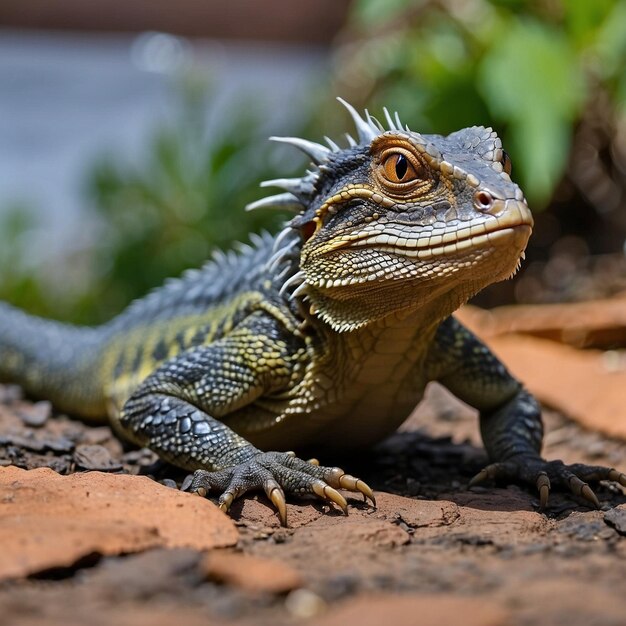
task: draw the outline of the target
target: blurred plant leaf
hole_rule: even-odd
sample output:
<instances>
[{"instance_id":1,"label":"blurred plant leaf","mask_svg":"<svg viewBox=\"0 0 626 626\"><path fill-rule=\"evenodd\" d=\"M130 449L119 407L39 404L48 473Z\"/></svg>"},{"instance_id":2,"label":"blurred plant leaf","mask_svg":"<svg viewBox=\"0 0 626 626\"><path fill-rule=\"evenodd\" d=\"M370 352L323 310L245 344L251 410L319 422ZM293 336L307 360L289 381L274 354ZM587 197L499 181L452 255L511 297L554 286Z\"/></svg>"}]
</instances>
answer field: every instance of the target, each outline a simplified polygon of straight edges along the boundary
<instances>
[{"instance_id":1,"label":"blurred plant leaf","mask_svg":"<svg viewBox=\"0 0 626 626\"><path fill-rule=\"evenodd\" d=\"M386 0L384 3L379 0L356 0L352 10L354 15L354 19L364 26L380 25L382 23L390 21L412 5L420 4L420 2L415 0Z\"/></svg>"},{"instance_id":2,"label":"blurred plant leaf","mask_svg":"<svg viewBox=\"0 0 626 626\"><path fill-rule=\"evenodd\" d=\"M90 208L99 225L99 236L93 248L53 262L49 268L34 268L29 263L29 231L38 224L34 213L21 206L2 211L3 221L0 225L0 265L12 271L0 273L0 297L37 314L83 323L97 323L107 320L134 299L188 268L201 266L216 248L228 249L236 241L248 241L250 233L277 226L287 216L270 211L245 213L245 204L264 195L257 185L261 180L289 175L301 163L297 157L281 164L279 173L270 154L265 123L253 112L254 97L230 109L224 119L212 120L208 117L210 92L199 80L184 80L178 87L178 102L175 119L157 128L147 143L144 156L139 164L131 165L119 154L102 155L87 174L86 189Z\"/></svg>"},{"instance_id":3,"label":"blurred plant leaf","mask_svg":"<svg viewBox=\"0 0 626 626\"><path fill-rule=\"evenodd\" d=\"M626 3L622 0L555 0L547 3L533 0L412 1L358 0L354 5L352 18L339 39L335 77L339 92L373 112L384 105L399 110L404 121L420 131L446 133L464 126L478 124L496 127L512 157L516 176L536 210L546 206L565 172L573 135L598 87L609 94L617 111L626 109Z\"/></svg>"},{"instance_id":4,"label":"blurred plant leaf","mask_svg":"<svg viewBox=\"0 0 626 626\"><path fill-rule=\"evenodd\" d=\"M497 120L508 126L508 135L517 156L516 165L520 166L521 183L526 188L532 189L532 198L545 203L549 198L567 163L573 123L583 104L585 95L585 79L574 52L565 36L558 30L531 20L524 20L511 25L498 43L491 48L480 64L479 77L482 92L491 112Z\"/></svg>"},{"instance_id":5,"label":"blurred plant leaf","mask_svg":"<svg viewBox=\"0 0 626 626\"><path fill-rule=\"evenodd\" d=\"M94 266L102 269L96 281L98 290L107 296L97 312L98 319L106 319L123 307L130 299L138 297L168 277L179 275L185 268L200 266L215 248L228 248L236 241L248 241L250 233L275 226L285 217L269 213L245 213L244 205L259 196L259 181L277 176L266 153L269 149L262 123L246 105L230 109L228 118L215 125L206 119L206 103L195 85L190 93L183 89L178 117L174 124L159 129L150 142L144 163L135 168L121 162L117 156L104 157L94 168L88 188L95 209L104 225L103 235L95 251Z\"/></svg>"}]
</instances>

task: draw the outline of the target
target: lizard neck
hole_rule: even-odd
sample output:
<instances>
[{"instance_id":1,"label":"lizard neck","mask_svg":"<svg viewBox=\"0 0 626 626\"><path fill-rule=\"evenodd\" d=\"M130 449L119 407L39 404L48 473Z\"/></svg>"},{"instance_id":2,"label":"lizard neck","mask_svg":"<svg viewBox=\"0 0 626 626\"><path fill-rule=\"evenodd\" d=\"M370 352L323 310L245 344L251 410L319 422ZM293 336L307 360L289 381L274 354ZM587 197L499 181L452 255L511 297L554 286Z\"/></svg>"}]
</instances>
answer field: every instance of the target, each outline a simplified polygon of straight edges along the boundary
<instances>
[{"instance_id":1,"label":"lizard neck","mask_svg":"<svg viewBox=\"0 0 626 626\"><path fill-rule=\"evenodd\" d=\"M442 319L433 313L431 306L416 310L400 311L375 321L368 325L349 332L340 333L334 331L324 324L321 331L322 339L322 353L320 359L331 373L335 369L337 377L345 377L347 371L362 372L370 365L380 374L376 379L380 382L388 376L393 375L393 365L400 360L414 361L420 358L421 354L425 354Z\"/></svg>"},{"instance_id":2,"label":"lizard neck","mask_svg":"<svg viewBox=\"0 0 626 626\"><path fill-rule=\"evenodd\" d=\"M444 294L419 306L401 309L359 328L346 332L337 332L321 320L314 320L313 325L317 328L325 347L331 347L341 350L353 351L357 360L372 349L376 343L390 340L393 336L407 345L413 343L415 338L427 349L437 328L442 321L447 318L477 290L473 286L468 284L466 290L455 290Z\"/></svg>"}]
</instances>

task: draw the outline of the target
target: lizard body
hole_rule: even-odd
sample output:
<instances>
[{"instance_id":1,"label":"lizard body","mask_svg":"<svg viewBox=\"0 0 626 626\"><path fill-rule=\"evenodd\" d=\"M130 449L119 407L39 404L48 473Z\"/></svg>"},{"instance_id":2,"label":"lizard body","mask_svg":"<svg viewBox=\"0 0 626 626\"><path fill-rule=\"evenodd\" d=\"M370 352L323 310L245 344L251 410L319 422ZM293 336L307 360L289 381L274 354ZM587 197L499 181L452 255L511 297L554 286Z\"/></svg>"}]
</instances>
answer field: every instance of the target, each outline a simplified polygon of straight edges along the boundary
<instances>
[{"instance_id":1,"label":"lizard body","mask_svg":"<svg viewBox=\"0 0 626 626\"><path fill-rule=\"evenodd\" d=\"M307 463L284 450L312 447L361 447L376 442L397 428L421 399L426 383L435 379L480 411L482 436L492 463L475 480L499 477L536 484L545 506L551 483L562 484L597 505L597 499L585 481L611 478L626 486L626 476L613 469L548 462L540 457L542 428L539 405L482 343L452 317L452 312L486 285L516 273L532 227L532 217L520 188L510 179L510 163L495 132L478 126L444 136L413 133L385 111L387 126L345 104L357 125L358 138L342 149L329 139L329 147L295 138L281 139L305 151L313 165L302 178L267 181L285 191L248 207L280 206L296 213L277 236L251 236L251 245L217 256L206 265L164 285L100 328L78 328L33 317L0 303L0 380L21 383L30 394L48 397L59 409L91 419L108 419L122 437L155 450L164 460L196 472L184 487L203 495L218 488L223 510L248 489L263 488L286 523L285 492L316 495L347 508L339 487L374 497L366 483L339 470Z\"/></svg>"}]
</instances>

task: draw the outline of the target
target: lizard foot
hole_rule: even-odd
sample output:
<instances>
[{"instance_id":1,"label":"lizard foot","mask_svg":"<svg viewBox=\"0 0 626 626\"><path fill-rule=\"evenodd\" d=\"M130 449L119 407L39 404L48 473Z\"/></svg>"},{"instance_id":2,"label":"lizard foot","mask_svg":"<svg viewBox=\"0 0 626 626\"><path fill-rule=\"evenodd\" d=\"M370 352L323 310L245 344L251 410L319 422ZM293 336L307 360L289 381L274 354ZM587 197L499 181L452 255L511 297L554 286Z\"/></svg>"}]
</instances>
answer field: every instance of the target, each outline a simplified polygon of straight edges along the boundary
<instances>
[{"instance_id":1,"label":"lizard foot","mask_svg":"<svg viewBox=\"0 0 626 626\"><path fill-rule=\"evenodd\" d=\"M541 510L546 508L551 487L557 485L565 488L575 495L583 498L597 508L601 506L588 482L605 480L614 481L626 487L626 475L612 468L601 466L591 466L583 464L575 464L567 465L557 460L548 462L538 457L523 456L488 465L469 482L470 487L489 479L519 480L535 485L539 493Z\"/></svg>"},{"instance_id":2,"label":"lizard foot","mask_svg":"<svg viewBox=\"0 0 626 626\"><path fill-rule=\"evenodd\" d=\"M282 526L287 526L286 493L303 496L312 495L336 504L347 514L347 502L337 489L359 492L375 505L375 499L371 488L363 481L347 474L341 469L320 466L316 459L307 462L296 457L294 453L268 452L256 454L253 458L232 467L213 472L197 470L183 482L182 490L205 496L212 490L222 491L218 501L219 508L226 512L236 498L253 489L263 489L278 511Z\"/></svg>"}]
</instances>

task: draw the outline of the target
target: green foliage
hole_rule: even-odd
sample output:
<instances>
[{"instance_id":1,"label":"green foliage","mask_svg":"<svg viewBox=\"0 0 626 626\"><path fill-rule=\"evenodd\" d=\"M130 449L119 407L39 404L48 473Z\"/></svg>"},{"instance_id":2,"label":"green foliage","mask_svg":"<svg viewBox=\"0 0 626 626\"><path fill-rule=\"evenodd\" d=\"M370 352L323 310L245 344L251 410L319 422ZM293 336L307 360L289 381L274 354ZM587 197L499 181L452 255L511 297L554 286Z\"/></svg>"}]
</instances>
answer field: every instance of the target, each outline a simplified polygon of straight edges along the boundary
<instances>
[{"instance_id":1,"label":"green foliage","mask_svg":"<svg viewBox=\"0 0 626 626\"><path fill-rule=\"evenodd\" d=\"M81 323L97 323L107 320L134 299L188 268L201 266L216 248L228 249L237 241L248 242L250 233L277 226L286 216L270 211L244 212L244 205L264 195L257 185L262 180L291 174L283 161L278 172L274 165L276 148L267 141L268 131L248 106L233 107L221 120L206 121L207 93L202 85L187 81L178 90L180 100L175 121L157 128L147 146L145 156L139 165L131 166L118 154L103 155L86 176L87 206L100 226L94 247L67 258L55 259L52 268L35 268L26 263L28 249L23 240L35 223L22 206L9 213L0 227L0 297L35 313ZM294 166L300 165L299 159L291 159Z\"/></svg>"},{"instance_id":2,"label":"green foliage","mask_svg":"<svg viewBox=\"0 0 626 626\"><path fill-rule=\"evenodd\" d=\"M479 70L479 86L493 114L500 120L507 120L510 126L510 149L517 155L516 162L522 173L524 181L533 197L548 198L560 176L568 156L571 130L584 101L585 89L585 77L565 34L533 21L521 21L512 25L505 39L497 50L491 49L485 56Z\"/></svg>"},{"instance_id":3,"label":"green foliage","mask_svg":"<svg viewBox=\"0 0 626 626\"><path fill-rule=\"evenodd\" d=\"M438 2L434 0L358 0L354 5L348 37L352 39L339 56L338 80L372 109L384 105L398 109L410 125L425 131L445 133L463 126L476 124L495 125L504 137L506 148L512 155L516 175L535 207L545 204L550 198L565 169L574 130L589 100L599 87L606 90L618 110L624 110L626 89L626 3L620 0L483 0Z\"/></svg>"},{"instance_id":4,"label":"green foliage","mask_svg":"<svg viewBox=\"0 0 626 626\"><path fill-rule=\"evenodd\" d=\"M94 253L100 274L95 281L106 300L98 312L98 318L107 318L133 298L141 295L168 277L179 275L185 268L200 266L215 248L228 249L236 241L248 241L249 234L274 225L285 217L265 212L244 213L245 204L259 197L258 182L278 175L271 166L267 137L259 122L245 109L229 111L228 119L220 120L209 138L205 118L206 104L200 92L185 90L178 123L158 130L151 142L144 162L139 168L131 168L113 156L103 159L95 168L90 179L89 190L104 227L102 239Z\"/></svg>"},{"instance_id":5,"label":"green foliage","mask_svg":"<svg viewBox=\"0 0 626 626\"><path fill-rule=\"evenodd\" d=\"M622 0L354 0L350 21L338 41L333 86L317 87L317 124L301 133L312 138L345 130L345 119L331 98L339 94L373 112L385 106L398 110L409 125L425 132L445 133L474 124L495 125L512 157L515 178L521 183L535 210L548 203L565 169L575 130L591 100L599 93L609 101L617 115L626 116L626 3ZM275 226L284 216L243 212L244 204L261 196L256 184L262 179L292 174L284 167L293 157L266 142L267 130L245 105L231 110L217 123L206 125L207 95L203 85L187 80L181 84L179 113L175 121L156 130L140 165L130 166L121 155L103 156L87 177L88 206L101 227L95 247L64 259L54 259L46 269L32 267L29 234L34 225L32 213L20 206L7 213L0 224L0 297L43 315L90 323L101 322L166 278L203 263L214 247L227 248L236 240L247 241L249 232Z\"/></svg>"},{"instance_id":6,"label":"green foliage","mask_svg":"<svg viewBox=\"0 0 626 626\"><path fill-rule=\"evenodd\" d=\"M40 309L45 309L46 294L42 282L36 278L32 268L27 261L28 257L25 252L29 245L29 236L37 222L33 208L23 204L15 204L5 209L0 220L0 268L4 269L0 276L0 294L9 296L12 301L17 303L28 302Z\"/></svg>"}]
</instances>

